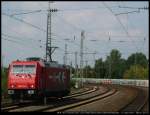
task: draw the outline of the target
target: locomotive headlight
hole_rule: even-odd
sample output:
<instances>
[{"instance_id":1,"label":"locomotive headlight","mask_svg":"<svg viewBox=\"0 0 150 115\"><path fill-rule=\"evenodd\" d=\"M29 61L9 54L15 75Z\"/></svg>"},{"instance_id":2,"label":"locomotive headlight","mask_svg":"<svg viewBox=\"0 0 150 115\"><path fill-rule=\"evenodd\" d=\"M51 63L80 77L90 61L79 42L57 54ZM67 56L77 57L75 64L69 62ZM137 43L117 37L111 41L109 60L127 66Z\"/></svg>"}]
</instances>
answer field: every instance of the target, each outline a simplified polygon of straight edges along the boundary
<instances>
[{"instance_id":1,"label":"locomotive headlight","mask_svg":"<svg viewBox=\"0 0 150 115\"><path fill-rule=\"evenodd\" d=\"M8 94L14 94L14 90L8 90Z\"/></svg>"},{"instance_id":2,"label":"locomotive headlight","mask_svg":"<svg viewBox=\"0 0 150 115\"><path fill-rule=\"evenodd\" d=\"M28 90L28 94L34 94L34 90Z\"/></svg>"}]
</instances>

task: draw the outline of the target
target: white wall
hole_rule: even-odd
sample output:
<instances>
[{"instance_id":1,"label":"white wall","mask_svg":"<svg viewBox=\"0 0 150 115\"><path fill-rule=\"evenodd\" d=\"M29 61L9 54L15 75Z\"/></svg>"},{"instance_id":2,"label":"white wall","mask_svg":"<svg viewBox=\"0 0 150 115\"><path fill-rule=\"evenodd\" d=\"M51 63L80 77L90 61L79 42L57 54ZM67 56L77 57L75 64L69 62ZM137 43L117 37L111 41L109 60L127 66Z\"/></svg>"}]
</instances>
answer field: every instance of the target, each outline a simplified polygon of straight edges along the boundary
<instances>
[{"instance_id":1,"label":"white wall","mask_svg":"<svg viewBox=\"0 0 150 115\"><path fill-rule=\"evenodd\" d=\"M81 78L83 79L79 78L72 78L72 80L81 81L91 83L98 83L109 84L113 84L128 85L141 86L145 87L149 87L149 80L138 80L124 79L103 79L89 78Z\"/></svg>"}]
</instances>

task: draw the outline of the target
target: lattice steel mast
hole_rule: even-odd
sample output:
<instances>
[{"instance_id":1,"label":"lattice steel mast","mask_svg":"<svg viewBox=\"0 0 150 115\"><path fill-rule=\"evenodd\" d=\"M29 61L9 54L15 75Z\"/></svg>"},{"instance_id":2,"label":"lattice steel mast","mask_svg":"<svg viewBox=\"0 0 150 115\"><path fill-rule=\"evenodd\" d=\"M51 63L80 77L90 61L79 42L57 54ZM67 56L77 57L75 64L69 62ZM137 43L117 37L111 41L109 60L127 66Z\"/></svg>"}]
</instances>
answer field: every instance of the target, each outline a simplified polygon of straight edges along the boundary
<instances>
[{"instance_id":1,"label":"lattice steel mast","mask_svg":"<svg viewBox=\"0 0 150 115\"><path fill-rule=\"evenodd\" d=\"M52 54L57 47L52 47L51 43L52 45L51 41L52 37L51 36L52 33L51 32L52 25L51 22L51 18L52 12L57 12L57 9L51 9L50 7L50 3L49 1L49 6L47 20L47 34L46 47L46 61L48 62L52 62Z\"/></svg>"}]
</instances>

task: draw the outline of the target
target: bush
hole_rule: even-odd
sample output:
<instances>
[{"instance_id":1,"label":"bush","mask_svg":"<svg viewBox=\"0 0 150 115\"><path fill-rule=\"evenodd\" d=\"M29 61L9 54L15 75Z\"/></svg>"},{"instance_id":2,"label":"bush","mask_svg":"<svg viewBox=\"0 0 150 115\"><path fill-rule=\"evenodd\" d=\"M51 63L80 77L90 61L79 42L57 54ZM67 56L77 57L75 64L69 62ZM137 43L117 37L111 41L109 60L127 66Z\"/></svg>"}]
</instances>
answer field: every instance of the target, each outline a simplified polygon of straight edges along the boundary
<instances>
[{"instance_id":1,"label":"bush","mask_svg":"<svg viewBox=\"0 0 150 115\"><path fill-rule=\"evenodd\" d=\"M148 79L148 68L145 68L140 65L132 65L132 67L131 65L129 69L125 71L123 78L128 79Z\"/></svg>"}]
</instances>

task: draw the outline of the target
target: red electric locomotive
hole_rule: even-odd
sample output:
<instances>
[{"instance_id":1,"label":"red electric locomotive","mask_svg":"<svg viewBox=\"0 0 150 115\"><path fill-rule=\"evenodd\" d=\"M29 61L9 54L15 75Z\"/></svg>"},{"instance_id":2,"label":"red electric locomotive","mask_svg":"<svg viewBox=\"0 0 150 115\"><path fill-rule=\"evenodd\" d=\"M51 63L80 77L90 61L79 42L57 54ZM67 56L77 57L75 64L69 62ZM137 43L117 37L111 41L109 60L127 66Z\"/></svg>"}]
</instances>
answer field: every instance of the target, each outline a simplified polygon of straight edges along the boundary
<instances>
[{"instance_id":1,"label":"red electric locomotive","mask_svg":"<svg viewBox=\"0 0 150 115\"><path fill-rule=\"evenodd\" d=\"M68 95L70 91L70 73L68 68L62 65L58 64L54 62L45 62L40 60L36 61L30 61L32 60L28 61L14 61L10 64L9 68L8 81L8 94L11 95L11 96L13 100L18 99L28 99L32 97L32 99L34 98L41 97L60 96Z\"/></svg>"}]
</instances>

